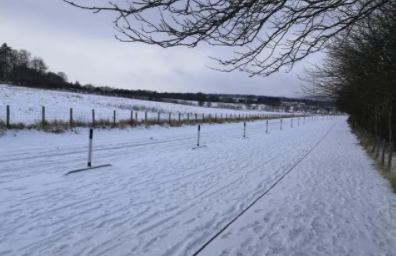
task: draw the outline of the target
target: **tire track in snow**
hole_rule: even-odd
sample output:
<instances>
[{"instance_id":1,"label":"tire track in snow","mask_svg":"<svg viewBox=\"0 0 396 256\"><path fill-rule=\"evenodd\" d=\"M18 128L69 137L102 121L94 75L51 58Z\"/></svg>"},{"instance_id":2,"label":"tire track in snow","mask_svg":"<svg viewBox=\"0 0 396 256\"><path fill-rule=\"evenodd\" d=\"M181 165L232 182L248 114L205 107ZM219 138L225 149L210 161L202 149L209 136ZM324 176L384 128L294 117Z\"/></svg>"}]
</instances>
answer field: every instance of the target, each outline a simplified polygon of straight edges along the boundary
<instances>
[{"instance_id":1,"label":"tire track in snow","mask_svg":"<svg viewBox=\"0 0 396 256\"><path fill-rule=\"evenodd\" d=\"M230 226L246 212L256 203L263 197L273 188L289 173L302 161L324 140L334 127L337 123L334 123L334 124L328 131L303 157L286 172L269 188L262 194L257 198L250 204L239 214L234 218L226 225L213 236L194 253L193 252L192 256L197 256L202 251L212 242L220 235Z\"/></svg>"}]
</instances>

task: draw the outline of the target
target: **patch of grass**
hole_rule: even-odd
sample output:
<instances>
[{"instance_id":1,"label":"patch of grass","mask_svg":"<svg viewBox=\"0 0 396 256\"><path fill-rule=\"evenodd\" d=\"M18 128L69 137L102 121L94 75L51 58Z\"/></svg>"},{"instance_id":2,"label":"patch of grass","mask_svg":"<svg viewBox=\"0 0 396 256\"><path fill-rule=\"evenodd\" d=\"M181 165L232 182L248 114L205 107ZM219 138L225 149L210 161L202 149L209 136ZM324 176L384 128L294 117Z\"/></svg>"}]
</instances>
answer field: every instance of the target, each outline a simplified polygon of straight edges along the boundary
<instances>
[{"instance_id":1,"label":"patch of grass","mask_svg":"<svg viewBox=\"0 0 396 256\"><path fill-rule=\"evenodd\" d=\"M381 170L381 174L387 179L390 181L393 192L396 193L396 175L392 173L387 171Z\"/></svg>"},{"instance_id":2,"label":"patch of grass","mask_svg":"<svg viewBox=\"0 0 396 256\"><path fill-rule=\"evenodd\" d=\"M95 120L94 128L108 129L115 128L126 129L132 127L144 126L147 128L154 125L157 125L165 127L180 127L186 125L211 124L235 123L250 122L260 120L272 119L268 118L252 117L248 119L240 118L239 117L223 119L212 116L205 117L204 121L202 118L195 119L195 116L190 116L189 120L182 118L180 122L177 120L171 120L170 122L166 119L162 119L158 121L158 119L150 119L146 121L142 120L138 121L134 120L126 119L117 120L115 125L111 118ZM92 127L92 122L81 119L74 119L71 127L70 121L54 120L50 120L45 122L37 121L33 124L28 125L21 123L11 124L9 129L35 129L50 133L57 133L55 134L63 133L72 129L70 128ZM7 128L4 121L0 120L0 129L6 130Z\"/></svg>"},{"instance_id":3,"label":"patch of grass","mask_svg":"<svg viewBox=\"0 0 396 256\"><path fill-rule=\"evenodd\" d=\"M365 150L368 155L373 159L381 174L381 175L389 181L393 192L396 193L396 175L393 173L389 171L381 164L380 160L376 158L376 156L375 152L372 152L372 145L370 145L368 141L363 138L362 134L357 131L358 130L351 128L354 126L350 125L352 132L357 136L359 143Z\"/></svg>"}]
</instances>

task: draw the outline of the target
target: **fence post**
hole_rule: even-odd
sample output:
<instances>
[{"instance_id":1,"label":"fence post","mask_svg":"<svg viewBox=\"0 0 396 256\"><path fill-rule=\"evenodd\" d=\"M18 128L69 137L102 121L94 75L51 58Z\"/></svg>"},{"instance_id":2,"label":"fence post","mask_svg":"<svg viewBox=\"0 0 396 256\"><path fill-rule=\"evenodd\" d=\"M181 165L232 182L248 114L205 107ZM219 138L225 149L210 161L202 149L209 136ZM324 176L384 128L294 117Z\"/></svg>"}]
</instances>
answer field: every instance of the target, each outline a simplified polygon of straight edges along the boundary
<instances>
[{"instance_id":1,"label":"fence post","mask_svg":"<svg viewBox=\"0 0 396 256\"><path fill-rule=\"evenodd\" d=\"M70 108L70 127L72 131L73 129L73 108Z\"/></svg>"},{"instance_id":2,"label":"fence post","mask_svg":"<svg viewBox=\"0 0 396 256\"><path fill-rule=\"evenodd\" d=\"M202 122L206 121L205 120L205 117L203 112L202 117Z\"/></svg>"},{"instance_id":3,"label":"fence post","mask_svg":"<svg viewBox=\"0 0 396 256\"><path fill-rule=\"evenodd\" d=\"M377 144L376 149L375 158L378 159L380 151L381 140L379 136L378 135L376 136L377 140L376 138Z\"/></svg>"},{"instance_id":4,"label":"fence post","mask_svg":"<svg viewBox=\"0 0 396 256\"><path fill-rule=\"evenodd\" d=\"M375 153L377 145L377 137L374 133L372 136L374 137L372 139L373 143L371 153Z\"/></svg>"},{"instance_id":5,"label":"fence post","mask_svg":"<svg viewBox=\"0 0 396 256\"><path fill-rule=\"evenodd\" d=\"M116 126L116 110L114 110L113 115L113 126Z\"/></svg>"},{"instance_id":6,"label":"fence post","mask_svg":"<svg viewBox=\"0 0 396 256\"><path fill-rule=\"evenodd\" d=\"M171 121L171 113L169 113L168 122L170 125Z\"/></svg>"},{"instance_id":7,"label":"fence post","mask_svg":"<svg viewBox=\"0 0 396 256\"><path fill-rule=\"evenodd\" d=\"M147 110L145 113L145 123L147 126Z\"/></svg>"},{"instance_id":8,"label":"fence post","mask_svg":"<svg viewBox=\"0 0 396 256\"><path fill-rule=\"evenodd\" d=\"M300 118L298 116L298 127L300 124Z\"/></svg>"},{"instance_id":9,"label":"fence post","mask_svg":"<svg viewBox=\"0 0 396 256\"><path fill-rule=\"evenodd\" d=\"M133 123L133 111L131 111L131 115L130 120L132 126Z\"/></svg>"},{"instance_id":10,"label":"fence post","mask_svg":"<svg viewBox=\"0 0 396 256\"><path fill-rule=\"evenodd\" d=\"M388 160L387 169L389 171L391 171L392 164L393 152L393 142L389 142L388 156Z\"/></svg>"},{"instance_id":11,"label":"fence post","mask_svg":"<svg viewBox=\"0 0 396 256\"><path fill-rule=\"evenodd\" d=\"M95 111L96 110L92 109L92 127L96 126L95 125Z\"/></svg>"},{"instance_id":12,"label":"fence post","mask_svg":"<svg viewBox=\"0 0 396 256\"><path fill-rule=\"evenodd\" d=\"M266 133L268 133L268 125L269 123L267 119L266 124Z\"/></svg>"},{"instance_id":13,"label":"fence post","mask_svg":"<svg viewBox=\"0 0 396 256\"><path fill-rule=\"evenodd\" d=\"M197 143L197 147L201 146L200 145L200 125L198 125L198 134Z\"/></svg>"},{"instance_id":14,"label":"fence post","mask_svg":"<svg viewBox=\"0 0 396 256\"><path fill-rule=\"evenodd\" d=\"M293 128L293 117L291 120L291 128Z\"/></svg>"},{"instance_id":15,"label":"fence post","mask_svg":"<svg viewBox=\"0 0 396 256\"><path fill-rule=\"evenodd\" d=\"M197 123L198 121L198 115L199 114L195 113L195 119Z\"/></svg>"},{"instance_id":16,"label":"fence post","mask_svg":"<svg viewBox=\"0 0 396 256\"><path fill-rule=\"evenodd\" d=\"M6 125L8 129L10 126L10 107L8 104L6 107Z\"/></svg>"},{"instance_id":17,"label":"fence post","mask_svg":"<svg viewBox=\"0 0 396 256\"><path fill-rule=\"evenodd\" d=\"M385 159L386 147L386 142L384 138L382 141L382 152L381 159L381 163L384 167L385 163Z\"/></svg>"},{"instance_id":18,"label":"fence post","mask_svg":"<svg viewBox=\"0 0 396 256\"><path fill-rule=\"evenodd\" d=\"M88 167L92 167L91 161L92 159L92 149L93 133L93 128L90 128L89 137L89 146L88 161Z\"/></svg>"},{"instance_id":19,"label":"fence post","mask_svg":"<svg viewBox=\"0 0 396 256\"><path fill-rule=\"evenodd\" d=\"M138 122L138 112L135 112L135 121Z\"/></svg>"},{"instance_id":20,"label":"fence post","mask_svg":"<svg viewBox=\"0 0 396 256\"><path fill-rule=\"evenodd\" d=\"M283 123L281 118L280 123L280 130L282 130L282 123Z\"/></svg>"},{"instance_id":21,"label":"fence post","mask_svg":"<svg viewBox=\"0 0 396 256\"><path fill-rule=\"evenodd\" d=\"M246 135L246 122L244 122L244 131L243 136L245 139Z\"/></svg>"},{"instance_id":22,"label":"fence post","mask_svg":"<svg viewBox=\"0 0 396 256\"><path fill-rule=\"evenodd\" d=\"M189 114L188 112L187 114L187 121L189 122L190 119Z\"/></svg>"},{"instance_id":23,"label":"fence post","mask_svg":"<svg viewBox=\"0 0 396 256\"><path fill-rule=\"evenodd\" d=\"M181 121L181 113L179 111L179 124Z\"/></svg>"},{"instance_id":24,"label":"fence post","mask_svg":"<svg viewBox=\"0 0 396 256\"><path fill-rule=\"evenodd\" d=\"M45 108L46 107L42 106L42 123L44 126L45 122Z\"/></svg>"}]
</instances>

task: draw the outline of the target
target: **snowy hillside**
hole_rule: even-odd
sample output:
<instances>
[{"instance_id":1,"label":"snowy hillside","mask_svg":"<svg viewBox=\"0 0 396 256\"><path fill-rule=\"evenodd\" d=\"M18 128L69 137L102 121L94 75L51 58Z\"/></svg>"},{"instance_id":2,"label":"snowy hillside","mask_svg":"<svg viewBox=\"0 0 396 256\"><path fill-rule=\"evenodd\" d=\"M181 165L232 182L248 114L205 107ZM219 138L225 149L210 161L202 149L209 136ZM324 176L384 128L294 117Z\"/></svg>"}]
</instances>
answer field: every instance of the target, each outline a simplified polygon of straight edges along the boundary
<instances>
[{"instance_id":1,"label":"snowy hillside","mask_svg":"<svg viewBox=\"0 0 396 256\"><path fill-rule=\"evenodd\" d=\"M255 111L210 108L177 104L138 100L124 98L112 97L84 94L19 87L4 85L0 85L0 119L5 119L6 113L6 105L10 105L10 117L12 123L22 122L26 124L35 122L41 118L41 112L42 106L45 106L45 112L46 120L50 121L55 119L67 121L70 115L70 108L73 108L74 120L87 121L91 120L92 113L92 109L95 109L95 115L97 119L111 119L113 115L113 111L117 110L117 119L129 119L131 115L131 111L134 111L134 118L137 111L139 120L142 120L146 111L148 112L148 118L157 118L159 113L161 113L161 119L165 120L169 118L169 113L172 113L172 119L178 118L178 114L182 113L182 118L186 118L186 114L213 115L248 114L267 113Z\"/></svg>"}]
</instances>

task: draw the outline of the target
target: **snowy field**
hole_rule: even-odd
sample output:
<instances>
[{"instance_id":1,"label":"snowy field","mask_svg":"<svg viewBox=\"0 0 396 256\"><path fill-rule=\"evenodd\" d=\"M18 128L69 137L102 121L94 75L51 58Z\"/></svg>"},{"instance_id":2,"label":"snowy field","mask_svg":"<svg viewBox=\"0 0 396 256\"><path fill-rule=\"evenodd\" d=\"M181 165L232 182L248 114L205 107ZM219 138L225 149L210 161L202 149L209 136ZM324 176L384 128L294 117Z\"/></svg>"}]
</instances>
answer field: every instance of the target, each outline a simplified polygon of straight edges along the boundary
<instances>
[{"instance_id":1,"label":"snowy field","mask_svg":"<svg viewBox=\"0 0 396 256\"><path fill-rule=\"evenodd\" d=\"M87 150L87 130L80 130L79 134L67 133L61 135L47 134L35 131L8 131L0 140L0 255L107 255L111 256L136 255L148 256L239 255L257 256L270 255L396 255L396 198L387 182L378 173L350 130L344 118L340 117L332 120L322 119L291 128L287 122L281 132L278 121L273 120L267 135L264 122L248 123L245 140L241 124L205 125L202 129L202 147L193 149L196 143L196 127L189 126L171 129L160 128L125 130L97 130L94 135L93 165L112 163L110 167L65 176L66 171L86 166Z\"/></svg>"},{"instance_id":2,"label":"snowy field","mask_svg":"<svg viewBox=\"0 0 396 256\"><path fill-rule=\"evenodd\" d=\"M73 108L73 112L74 120L88 122L92 120L92 109L95 109L95 116L96 120L103 119L113 119L113 111L116 110L117 120L123 119L128 121L131 117L131 111L134 111L133 117L138 114L137 119L144 120L146 110L148 113L148 118L153 118L157 119L159 112L162 120L168 120L171 112L171 118L175 120L179 118L178 116L181 112L181 119L187 119L187 115L203 115L229 115L260 114L269 113L261 111L238 110L192 106L177 104L113 97L84 94L28 88L5 85L0 85L0 119L5 120L6 116L6 106L10 105L10 115L11 123L20 123L30 124L42 119L42 106L45 106L45 116L47 121L56 120L68 121L70 117L70 108Z\"/></svg>"}]
</instances>

